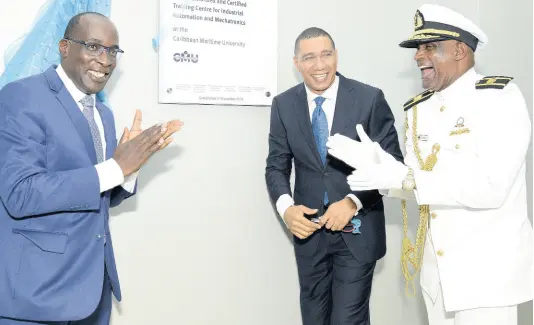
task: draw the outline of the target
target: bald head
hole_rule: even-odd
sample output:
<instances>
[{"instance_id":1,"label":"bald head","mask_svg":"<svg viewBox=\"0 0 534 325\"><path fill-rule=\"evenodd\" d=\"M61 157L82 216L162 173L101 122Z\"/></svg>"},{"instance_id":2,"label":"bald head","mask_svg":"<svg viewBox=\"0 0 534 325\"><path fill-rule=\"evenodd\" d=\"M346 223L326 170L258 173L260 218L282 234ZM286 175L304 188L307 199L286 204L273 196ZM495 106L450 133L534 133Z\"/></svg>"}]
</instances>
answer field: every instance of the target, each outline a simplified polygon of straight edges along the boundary
<instances>
[{"instance_id":1,"label":"bald head","mask_svg":"<svg viewBox=\"0 0 534 325\"><path fill-rule=\"evenodd\" d=\"M69 21L64 33L64 38L69 39L76 38L76 34L88 24L93 19L107 20L111 24L112 24L106 16L97 12L84 12L76 15L72 17Z\"/></svg>"}]
</instances>

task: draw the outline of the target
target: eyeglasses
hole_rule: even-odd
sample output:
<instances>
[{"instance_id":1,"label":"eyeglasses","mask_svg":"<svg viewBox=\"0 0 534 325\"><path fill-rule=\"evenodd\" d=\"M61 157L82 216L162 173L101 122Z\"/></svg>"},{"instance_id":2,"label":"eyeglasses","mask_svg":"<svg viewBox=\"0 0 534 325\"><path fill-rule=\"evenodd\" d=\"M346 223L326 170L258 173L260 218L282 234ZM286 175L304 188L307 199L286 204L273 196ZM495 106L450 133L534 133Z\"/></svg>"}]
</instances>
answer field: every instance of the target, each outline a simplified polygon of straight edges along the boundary
<instances>
[{"instance_id":1,"label":"eyeglasses","mask_svg":"<svg viewBox=\"0 0 534 325\"><path fill-rule=\"evenodd\" d=\"M346 225L342 231L348 233L357 234L361 234L359 228L361 225L361 220L356 218L353 218L348 225Z\"/></svg>"},{"instance_id":2,"label":"eyeglasses","mask_svg":"<svg viewBox=\"0 0 534 325\"><path fill-rule=\"evenodd\" d=\"M71 38L65 38L65 40L79 44L84 46L87 52L92 56L99 57L105 50L109 56L113 60L119 60L124 51L118 48L114 47L109 47L96 43L91 43L83 41L70 39Z\"/></svg>"},{"instance_id":3,"label":"eyeglasses","mask_svg":"<svg viewBox=\"0 0 534 325\"><path fill-rule=\"evenodd\" d=\"M359 228L361 225L361 220L353 217L349 224L348 224L340 231L347 233L357 234L361 234ZM319 223L319 218L313 217L315 218L312 218L309 220L315 223Z\"/></svg>"}]
</instances>

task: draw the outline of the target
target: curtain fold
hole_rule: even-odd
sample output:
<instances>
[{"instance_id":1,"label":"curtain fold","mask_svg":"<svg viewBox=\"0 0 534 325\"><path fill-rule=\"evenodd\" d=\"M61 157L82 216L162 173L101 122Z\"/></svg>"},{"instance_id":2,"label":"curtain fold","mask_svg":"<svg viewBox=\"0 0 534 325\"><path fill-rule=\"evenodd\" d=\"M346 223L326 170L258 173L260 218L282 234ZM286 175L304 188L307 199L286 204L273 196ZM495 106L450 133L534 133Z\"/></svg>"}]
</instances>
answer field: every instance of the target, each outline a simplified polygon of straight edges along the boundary
<instances>
[{"instance_id":1,"label":"curtain fold","mask_svg":"<svg viewBox=\"0 0 534 325\"><path fill-rule=\"evenodd\" d=\"M93 12L97 12L109 17L110 11L111 0L48 0L41 8L38 13L30 30L22 36L17 38L8 48L4 54L5 69L0 78L0 88L13 81L43 72L49 67L54 64L59 64L60 60L58 49L58 43L63 37L64 31L70 19L76 14L89 11ZM97 94L100 100L106 102L106 95L102 92Z\"/></svg>"}]
</instances>

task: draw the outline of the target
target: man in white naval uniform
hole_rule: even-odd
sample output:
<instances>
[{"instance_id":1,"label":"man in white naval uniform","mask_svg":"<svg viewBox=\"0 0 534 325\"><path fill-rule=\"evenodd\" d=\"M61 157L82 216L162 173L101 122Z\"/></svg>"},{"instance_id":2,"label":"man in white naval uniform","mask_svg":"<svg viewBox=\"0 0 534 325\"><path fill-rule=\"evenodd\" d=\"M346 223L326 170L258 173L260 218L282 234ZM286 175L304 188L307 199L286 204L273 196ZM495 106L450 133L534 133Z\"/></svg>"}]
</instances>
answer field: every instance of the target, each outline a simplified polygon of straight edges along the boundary
<instances>
[{"instance_id":1,"label":"man in white naval uniform","mask_svg":"<svg viewBox=\"0 0 534 325\"><path fill-rule=\"evenodd\" d=\"M488 39L482 30L465 17L447 8L435 5L424 5L415 12L415 33L399 46L416 49L415 59L421 71L424 92L409 100L405 105L406 150L404 164L395 160L357 126L360 142L337 134L329 138L327 145L331 154L357 169L347 178L352 191L379 189L384 194L405 199L415 199L420 208L420 237L415 246L403 242L403 256L417 269L421 266L420 280L430 325L517 325L517 305L532 299L533 254L532 228L527 213L526 157L531 135L531 125L525 101L520 90L511 77L479 75L474 69L474 52L486 44ZM368 158L371 151L376 152L372 160Z\"/></svg>"}]
</instances>

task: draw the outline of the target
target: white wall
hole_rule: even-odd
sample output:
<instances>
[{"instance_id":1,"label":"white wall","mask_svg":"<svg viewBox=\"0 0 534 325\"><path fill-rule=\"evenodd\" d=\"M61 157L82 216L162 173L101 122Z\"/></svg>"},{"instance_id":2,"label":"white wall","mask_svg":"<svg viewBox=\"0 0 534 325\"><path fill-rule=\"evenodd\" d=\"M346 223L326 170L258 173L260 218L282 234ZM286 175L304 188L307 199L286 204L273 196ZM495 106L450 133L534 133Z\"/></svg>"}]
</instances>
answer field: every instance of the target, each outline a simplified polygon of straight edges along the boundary
<instances>
[{"instance_id":1,"label":"white wall","mask_svg":"<svg viewBox=\"0 0 534 325\"><path fill-rule=\"evenodd\" d=\"M135 109L143 109L145 125L176 118L184 119L185 125L173 145L153 158L141 172L139 195L113 212L112 229L124 297L113 313L112 325L180 324L194 325L213 324L300 325L297 275L291 243L273 210L265 188L264 173L269 123L269 108L157 105L157 55L151 47L151 39L157 31L158 6L156 0L144 1L112 0L111 18L119 27L121 48L126 51L112 80L110 102L116 116L117 128L130 125ZM324 28L331 33L339 50L339 71L345 75L381 87L396 116L398 129L402 136L403 113L400 107L410 97L421 91L412 51L399 48L397 44L411 33L414 10L425 1L419 0L396 1L384 0L370 1L336 0L334 7L323 0L279 0L279 61L278 72L279 92L300 82L292 66L293 41L303 29L313 25ZM513 75L532 106L532 0L444 0L428 2L445 4L466 14L488 32L490 39L489 47L478 55L480 73ZM403 324L418 325L428 324L421 298L405 298L399 259L402 231L399 201L386 200L388 253L377 268L371 302L373 325ZM34 14L45 0L18 0L13 9L0 11L0 30L11 32L0 34L0 52L21 31L31 24ZM521 313L522 325L532 323L528 305Z\"/></svg>"}]
</instances>

